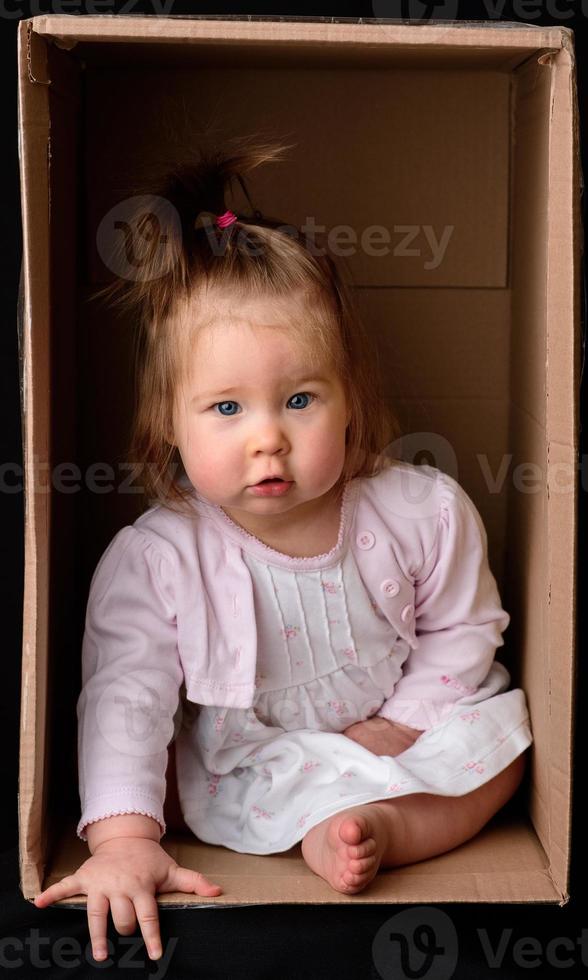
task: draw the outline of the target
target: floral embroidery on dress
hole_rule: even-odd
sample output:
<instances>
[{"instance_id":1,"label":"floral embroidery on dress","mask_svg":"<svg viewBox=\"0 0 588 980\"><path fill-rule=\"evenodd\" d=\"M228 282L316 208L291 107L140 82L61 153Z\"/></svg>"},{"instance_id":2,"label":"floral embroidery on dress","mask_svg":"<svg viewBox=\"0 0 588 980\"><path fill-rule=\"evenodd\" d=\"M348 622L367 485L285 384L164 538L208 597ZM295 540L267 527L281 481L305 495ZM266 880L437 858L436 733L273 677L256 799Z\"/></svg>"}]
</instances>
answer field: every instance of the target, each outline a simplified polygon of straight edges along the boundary
<instances>
[{"instance_id":1,"label":"floral embroidery on dress","mask_svg":"<svg viewBox=\"0 0 588 980\"><path fill-rule=\"evenodd\" d=\"M469 724L473 724L477 720L480 718L480 710L474 710L474 711L460 715L460 718L465 721L469 722Z\"/></svg>"},{"instance_id":2,"label":"floral embroidery on dress","mask_svg":"<svg viewBox=\"0 0 588 980\"><path fill-rule=\"evenodd\" d=\"M261 817L265 819L271 819L275 815L274 812L267 811L263 808L256 805L252 805L251 809L255 814L257 820Z\"/></svg>"},{"instance_id":3,"label":"floral embroidery on dress","mask_svg":"<svg viewBox=\"0 0 588 980\"><path fill-rule=\"evenodd\" d=\"M476 686L470 686L462 684L457 678L446 675L442 675L439 680L444 684L457 690L468 694L476 692L479 688Z\"/></svg>"},{"instance_id":4,"label":"floral embroidery on dress","mask_svg":"<svg viewBox=\"0 0 588 980\"><path fill-rule=\"evenodd\" d=\"M386 789L387 792L396 792L401 790L403 785L405 785L411 782L411 778L407 778L397 782L389 785Z\"/></svg>"},{"instance_id":5,"label":"floral embroidery on dress","mask_svg":"<svg viewBox=\"0 0 588 980\"><path fill-rule=\"evenodd\" d=\"M322 582L322 586L323 590L329 594L336 594L340 587L337 583L333 581L328 580Z\"/></svg>"},{"instance_id":6,"label":"floral embroidery on dress","mask_svg":"<svg viewBox=\"0 0 588 980\"><path fill-rule=\"evenodd\" d=\"M347 715L351 715L350 707L347 701L340 699L330 700L327 703L328 708L332 711L339 717Z\"/></svg>"},{"instance_id":7,"label":"floral embroidery on dress","mask_svg":"<svg viewBox=\"0 0 588 980\"><path fill-rule=\"evenodd\" d=\"M220 774L213 773L207 775L207 787L209 795L216 797L218 795L219 787L221 776Z\"/></svg>"},{"instance_id":8,"label":"floral embroidery on dress","mask_svg":"<svg viewBox=\"0 0 588 980\"><path fill-rule=\"evenodd\" d=\"M320 761L316 760L309 760L305 762L302 765L299 770L301 772L307 772L321 765Z\"/></svg>"},{"instance_id":9,"label":"floral embroidery on dress","mask_svg":"<svg viewBox=\"0 0 588 980\"><path fill-rule=\"evenodd\" d=\"M279 631L286 639L296 638L300 632L300 627L288 624Z\"/></svg>"},{"instance_id":10,"label":"floral embroidery on dress","mask_svg":"<svg viewBox=\"0 0 588 980\"><path fill-rule=\"evenodd\" d=\"M357 655L356 650L352 647L348 647L342 651L345 656L351 661L355 663L357 662Z\"/></svg>"},{"instance_id":11,"label":"floral embroidery on dress","mask_svg":"<svg viewBox=\"0 0 588 980\"><path fill-rule=\"evenodd\" d=\"M310 814L309 812L306 812L298 818L297 822L297 826L300 827L304 827L305 824Z\"/></svg>"},{"instance_id":12,"label":"floral embroidery on dress","mask_svg":"<svg viewBox=\"0 0 588 980\"><path fill-rule=\"evenodd\" d=\"M476 761L468 761L464 766L465 771L474 771L480 774L484 772L485 768L482 764Z\"/></svg>"}]
</instances>

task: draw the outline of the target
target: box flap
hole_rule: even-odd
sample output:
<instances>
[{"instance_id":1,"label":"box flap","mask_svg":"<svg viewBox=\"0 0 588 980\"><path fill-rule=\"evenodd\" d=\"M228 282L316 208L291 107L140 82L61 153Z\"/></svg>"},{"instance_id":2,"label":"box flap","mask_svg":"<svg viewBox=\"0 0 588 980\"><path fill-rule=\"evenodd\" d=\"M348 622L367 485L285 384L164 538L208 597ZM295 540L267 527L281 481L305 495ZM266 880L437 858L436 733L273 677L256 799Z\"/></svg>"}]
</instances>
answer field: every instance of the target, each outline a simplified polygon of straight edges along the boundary
<instances>
[{"instance_id":1,"label":"box flap","mask_svg":"<svg viewBox=\"0 0 588 980\"><path fill-rule=\"evenodd\" d=\"M22 376L23 452L25 499L24 531L25 543L19 791L18 795L21 872L22 888L27 890L35 886L43 872L46 849L46 823L43 819L46 800L45 752L48 625L49 508L51 495L38 491L38 474L50 459L50 424L45 408L49 383L49 238L49 84L47 76L47 41L32 32L30 22L20 22L18 34L18 57L19 79L18 104L23 244L23 283L21 350L24 360Z\"/></svg>"},{"instance_id":2,"label":"box flap","mask_svg":"<svg viewBox=\"0 0 588 980\"><path fill-rule=\"evenodd\" d=\"M294 40L320 43L338 41L356 45L381 43L401 48L434 46L438 48L459 47L475 49L476 57L480 57L480 48L493 48L516 52L517 58L543 47L557 49L563 46L563 35L572 33L558 26L548 27L510 22L469 21L404 23L384 18L324 18L283 17L256 15L193 15L189 16L115 15L86 16L51 14L31 18L35 32L56 39L71 48L76 42L92 39L100 43L128 41L139 44L154 39L167 42L179 39L184 41L211 40L224 43L236 40L258 40L285 45Z\"/></svg>"},{"instance_id":3,"label":"box flap","mask_svg":"<svg viewBox=\"0 0 588 980\"><path fill-rule=\"evenodd\" d=\"M547 626L549 635L551 720L549 774L551 872L560 889L566 892L569 883L572 805L572 748L577 657L575 628L576 620L577 471L579 427L581 234L580 219L580 160L574 50L571 35L561 51L553 56L551 115L549 155L550 186L548 256L547 347L548 389L546 407L547 448L547 512L549 549L548 560L549 568Z\"/></svg>"}]
</instances>

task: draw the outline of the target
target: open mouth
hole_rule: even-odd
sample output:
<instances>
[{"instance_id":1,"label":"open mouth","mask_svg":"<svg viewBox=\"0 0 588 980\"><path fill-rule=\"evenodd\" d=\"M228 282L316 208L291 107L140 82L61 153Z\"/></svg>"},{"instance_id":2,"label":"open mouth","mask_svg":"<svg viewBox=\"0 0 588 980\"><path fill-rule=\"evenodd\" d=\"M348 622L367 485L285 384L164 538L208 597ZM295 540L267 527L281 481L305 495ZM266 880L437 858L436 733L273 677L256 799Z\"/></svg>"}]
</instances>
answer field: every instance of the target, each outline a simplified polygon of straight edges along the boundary
<instances>
[{"instance_id":1,"label":"open mouth","mask_svg":"<svg viewBox=\"0 0 588 980\"><path fill-rule=\"evenodd\" d=\"M250 488L250 492L259 496L272 497L281 496L289 492L293 482L280 477L266 478Z\"/></svg>"}]
</instances>

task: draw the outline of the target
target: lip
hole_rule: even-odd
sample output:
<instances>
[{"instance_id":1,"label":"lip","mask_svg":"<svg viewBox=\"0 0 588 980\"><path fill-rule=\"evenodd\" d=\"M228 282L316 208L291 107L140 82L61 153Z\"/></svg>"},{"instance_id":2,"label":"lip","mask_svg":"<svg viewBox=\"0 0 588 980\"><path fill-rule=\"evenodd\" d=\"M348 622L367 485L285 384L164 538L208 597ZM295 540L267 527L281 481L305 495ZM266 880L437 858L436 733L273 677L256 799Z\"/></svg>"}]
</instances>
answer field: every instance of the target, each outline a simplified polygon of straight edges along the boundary
<instances>
[{"instance_id":1,"label":"lip","mask_svg":"<svg viewBox=\"0 0 588 980\"><path fill-rule=\"evenodd\" d=\"M260 483L253 485L249 488L254 495L270 497L281 496L287 493L290 488L293 484L293 481L288 481L275 477L269 477L270 482L266 482L260 481Z\"/></svg>"},{"instance_id":2,"label":"lip","mask_svg":"<svg viewBox=\"0 0 588 980\"><path fill-rule=\"evenodd\" d=\"M286 479L283 474L276 473L278 474L268 474L255 484L252 486L257 486L261 483L266 480L282 480L285 482L293 482Z\"/></svg>"}]
</instances>

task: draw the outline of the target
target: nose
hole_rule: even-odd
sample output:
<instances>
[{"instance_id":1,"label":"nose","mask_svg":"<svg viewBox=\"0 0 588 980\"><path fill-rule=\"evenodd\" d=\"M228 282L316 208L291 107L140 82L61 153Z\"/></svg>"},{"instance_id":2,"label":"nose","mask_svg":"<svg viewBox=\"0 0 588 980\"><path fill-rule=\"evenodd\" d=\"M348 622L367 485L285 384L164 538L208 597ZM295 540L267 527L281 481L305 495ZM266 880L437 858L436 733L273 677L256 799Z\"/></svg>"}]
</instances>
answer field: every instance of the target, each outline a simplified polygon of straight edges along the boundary
<instances>
[{"instance_id":1,"label":"nose","mask_svg":"<svg viewBox=\"0 0 588 980\"><path fill-rule=\"evenodd\" d=\"M259 419L255 425L253 433L250 440L253 454L256 455L264 454L271 455L286 453L291 446L283 425L273 416L268 416L263 419Z\"/></svg>"}]
</instances>

